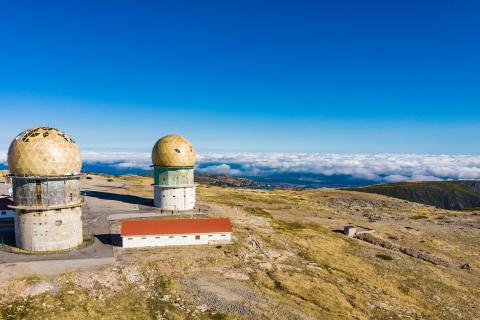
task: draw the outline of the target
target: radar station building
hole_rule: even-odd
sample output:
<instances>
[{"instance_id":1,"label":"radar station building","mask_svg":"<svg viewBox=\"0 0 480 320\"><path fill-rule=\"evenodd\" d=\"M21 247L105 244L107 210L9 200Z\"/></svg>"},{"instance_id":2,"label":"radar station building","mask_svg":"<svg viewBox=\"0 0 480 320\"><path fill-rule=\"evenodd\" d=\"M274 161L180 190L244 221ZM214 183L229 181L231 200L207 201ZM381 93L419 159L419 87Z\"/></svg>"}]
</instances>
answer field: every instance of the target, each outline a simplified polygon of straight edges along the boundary
<instances>
[{"instance_id":1,"label":"radar station building","mask_svg":"<svg viewBox=\"0 0 480 320\"><path fill-rule=\"evenodd\" d=\"M54 251L75 248L83 242L81 212L82 199L80 195L80 178L81 162L80 151L76 143L67 135L58 129L47 127L38 127L21 132L10 145L8 153L8 164L12 181L14 205L10 207L15 210L14 217L16 246L29 251Z\"/></svg>"},{"instance_id":2,"label":"radar station building","mask_svg":"<svg viewBox=\"0 0 480 320\"><path fill-rule=\"evenodd\" d=\"M182 211L194 209L195 203L195 195L194 170L196 154L191 143L184 137L177 135L168 135L159 139L154 146L152 152L152 159L154 170L154 205L164 210Z\"/></svg>"}]
</instances>

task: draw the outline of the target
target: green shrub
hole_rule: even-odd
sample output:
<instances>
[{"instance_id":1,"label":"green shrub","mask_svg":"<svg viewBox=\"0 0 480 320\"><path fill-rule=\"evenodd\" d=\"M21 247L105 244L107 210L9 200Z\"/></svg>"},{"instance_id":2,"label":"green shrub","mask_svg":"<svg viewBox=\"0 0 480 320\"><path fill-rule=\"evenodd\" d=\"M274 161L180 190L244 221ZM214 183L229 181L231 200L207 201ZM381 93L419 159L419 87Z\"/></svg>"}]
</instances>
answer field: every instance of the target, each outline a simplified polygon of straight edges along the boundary
<instances>
[{"instance_id":1,"label":"green shrub","mask_svg":"<svg viewBox=\"0 0 480 320\"><path fill-rule=\"evenodd\" d=\"M411 217L409 218L413 220L427 219L428 217L424 215L416 215Z\"/></svg>"}]
</instances>

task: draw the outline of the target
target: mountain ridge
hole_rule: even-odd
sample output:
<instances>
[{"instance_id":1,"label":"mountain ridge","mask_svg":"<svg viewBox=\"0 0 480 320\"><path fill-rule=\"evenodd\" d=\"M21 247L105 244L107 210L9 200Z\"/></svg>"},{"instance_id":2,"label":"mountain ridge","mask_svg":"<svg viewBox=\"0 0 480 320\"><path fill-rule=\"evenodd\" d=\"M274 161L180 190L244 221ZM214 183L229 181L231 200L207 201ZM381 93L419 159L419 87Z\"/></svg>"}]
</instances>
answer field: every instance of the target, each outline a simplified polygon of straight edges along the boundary
<instances>
[{"instance_id":1,"label":"mountain ridge","mask_svg":"<svg viewBox=\"0 0 480 320\"><path fill-rule=\"evenodd\" d=\"M354 188L348 188L345 190L373 193L384 195L410 201L434 206L439 208L453 210L468 210L480 208L480 180L455 180L453 181L418 181L399 182L384 184L380 184Z\"/></svg>"}]
</instances>

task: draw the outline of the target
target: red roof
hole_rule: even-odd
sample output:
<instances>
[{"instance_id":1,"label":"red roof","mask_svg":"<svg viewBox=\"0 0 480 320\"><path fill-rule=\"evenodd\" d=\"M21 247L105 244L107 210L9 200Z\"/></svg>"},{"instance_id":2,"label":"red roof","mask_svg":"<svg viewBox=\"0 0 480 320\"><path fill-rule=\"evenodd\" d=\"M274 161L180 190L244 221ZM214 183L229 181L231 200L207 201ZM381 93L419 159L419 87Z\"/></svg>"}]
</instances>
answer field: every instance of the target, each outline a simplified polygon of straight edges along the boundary
<instances>
[{"instance_id":1,"label":"red roof","mask_svg":"<svg viewBox=\"0 0 480 320\"><path fill-rule=\"evenodd\" d=\"M14 210L8 207L14 204L12 200L7 197L0 197L0 210L4 211L7 210Z\"/></svg>"},{"instance_id":2,"label":"red roof","mask_svg":"<svg viewBox=\"0 0 480 320\"><path fill-rule=\"evenodd\" d=\"M225 232L232 232L232 227L229 219L225 218L212 218L210 219L173 219L165 220L161 219L153 220L128 220L122 221L121 228L121 236L127 236L153 235L164 234L189 234L202 233Z\"/></svg>"}]
</instances>

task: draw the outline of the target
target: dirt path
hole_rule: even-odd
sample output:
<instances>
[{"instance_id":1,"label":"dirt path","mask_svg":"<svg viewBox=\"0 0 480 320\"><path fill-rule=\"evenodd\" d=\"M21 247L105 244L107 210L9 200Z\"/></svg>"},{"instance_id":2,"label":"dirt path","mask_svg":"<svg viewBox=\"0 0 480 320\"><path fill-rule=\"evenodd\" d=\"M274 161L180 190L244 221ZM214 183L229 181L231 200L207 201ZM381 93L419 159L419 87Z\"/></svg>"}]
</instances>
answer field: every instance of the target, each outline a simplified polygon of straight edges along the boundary
<instances>
[{"instance_id":1,"label":"dirt path","mask_svg":"<svg viewBox=\"0 0 480 320\"><path fill-rule=\"evenodd\" d=\"M0 284L2 284L6 281L15 278L21 278L34 275L37 276L46 276L58 274L66 272L82 270L90 268L114 263L116 258L110 257L109 258L89 259L63 260L39 261L25 262L6 264L0 265Z\"/></svg>"}]
</instances>

